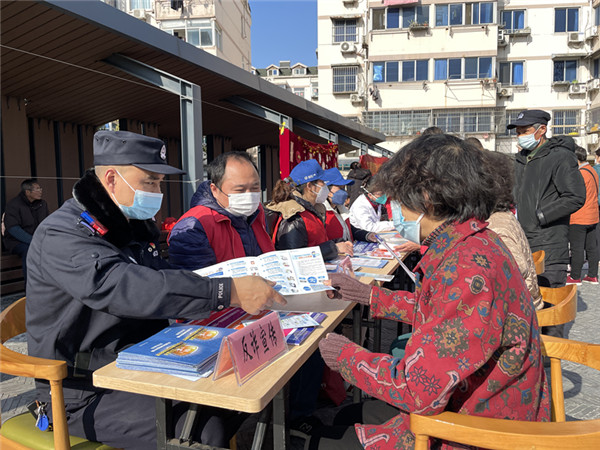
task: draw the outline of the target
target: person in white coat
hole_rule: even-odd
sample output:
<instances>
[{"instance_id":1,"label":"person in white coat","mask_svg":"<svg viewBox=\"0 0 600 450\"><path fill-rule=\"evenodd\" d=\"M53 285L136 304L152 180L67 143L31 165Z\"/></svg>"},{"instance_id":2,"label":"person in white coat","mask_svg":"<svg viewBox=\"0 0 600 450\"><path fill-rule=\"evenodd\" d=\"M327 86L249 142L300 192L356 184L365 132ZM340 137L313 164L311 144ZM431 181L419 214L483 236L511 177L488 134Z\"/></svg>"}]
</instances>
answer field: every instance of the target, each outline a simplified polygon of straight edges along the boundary
<instances>
[{"instance_id":1,"label":"person in white coat","mask_svg":"<svg viewBox=\"0 0 600 450\"><path fill-rule=\"evenodd\" d=\"M392 221L381 221L382 210L387 201L387 197L381 192L369 192L368 187L372 185L373 178L371 178L365 187L363 187L364 194L360 195L352 205L350 209L350 223L355 227L368 231L378 233L376 232L391 231L395 229Z\"/></svg>"}]
</instances>

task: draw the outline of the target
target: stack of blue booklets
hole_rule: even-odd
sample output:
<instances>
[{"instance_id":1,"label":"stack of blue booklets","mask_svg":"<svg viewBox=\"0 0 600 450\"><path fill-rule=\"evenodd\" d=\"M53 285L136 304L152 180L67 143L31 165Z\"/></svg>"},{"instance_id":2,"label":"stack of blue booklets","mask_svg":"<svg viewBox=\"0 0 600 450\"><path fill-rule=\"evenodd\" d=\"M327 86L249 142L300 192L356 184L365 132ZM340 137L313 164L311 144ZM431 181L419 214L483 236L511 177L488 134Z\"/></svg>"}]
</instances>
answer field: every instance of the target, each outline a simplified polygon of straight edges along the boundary
<instances>
[{"instance_id":1,"label":"stack of blue booklets","mask_svg":"<svg viewBox=\"0 0 600 450\"><path fill-rule=\"evenodd\" d=\"M116 362L117 367L124 369L158 372L186 377L206 377L212 373L219 349L223 338L235 332L237 330L197 325L173 324L151 337L122 351L118 355Z\"/></svg>"}]
</instances>

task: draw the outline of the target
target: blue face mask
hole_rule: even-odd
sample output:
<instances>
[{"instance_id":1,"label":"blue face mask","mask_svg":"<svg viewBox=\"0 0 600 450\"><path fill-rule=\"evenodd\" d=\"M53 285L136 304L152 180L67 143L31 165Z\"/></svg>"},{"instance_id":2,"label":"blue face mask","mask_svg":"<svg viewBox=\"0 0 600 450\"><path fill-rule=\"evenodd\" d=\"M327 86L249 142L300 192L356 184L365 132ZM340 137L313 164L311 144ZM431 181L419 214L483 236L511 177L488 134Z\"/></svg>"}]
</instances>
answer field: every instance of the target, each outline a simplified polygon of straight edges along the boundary
<instances>
[{"instance_id":1,"label":"blue face mask","mask_svg":"<svg viewBox=\"0 0 600 450\"><path fill-rule=\"evenodd\" d=\"M420 244L420 222L425 215L421 214L416 221L405 221L401 209L401 204L396 201L392 201L391 204L393 224L397 231L407 240Z\"/></svg>"},{"instance_id":2,"label":"blue face mask","mask_svg":"<svg viewBox=\"0 0 600 450\"><path fill-rule=\"evenodd\" d=\"M527 150L531 150L535 149L538 145L540 141L540 139L536 139L535 137L535 133L540 129L538 127L538 129L534 131L534 133L518 136L518 145L523 149Z\"/></svg>"},{"instance_id":3,"label":"blue face mask","mask_svg":"<svg viewBox=\"0 0 600 450\"><path fill-rule=\"evenodd\" d=\"M134 200L132 206L126 206L119 204L113 194L113 197L119 207L125 216L130 219L145 220L150 219L157 214L161 207L163 195L162 193L152 193L132 188L125 178L117 171L117 173L134 192Z\"/></svg>"},{"instance_id":4,"label":"blue face mask","mask_svg":"<svg viewBox=\"0 0 600 450\"><path fill-rule=\"evenodd\" d=\"M341 189L332 194L331 203L335 204L336 205L343 205L347 199L348 198L348 194L345 190Z\"/></svg>"}]
</instances>

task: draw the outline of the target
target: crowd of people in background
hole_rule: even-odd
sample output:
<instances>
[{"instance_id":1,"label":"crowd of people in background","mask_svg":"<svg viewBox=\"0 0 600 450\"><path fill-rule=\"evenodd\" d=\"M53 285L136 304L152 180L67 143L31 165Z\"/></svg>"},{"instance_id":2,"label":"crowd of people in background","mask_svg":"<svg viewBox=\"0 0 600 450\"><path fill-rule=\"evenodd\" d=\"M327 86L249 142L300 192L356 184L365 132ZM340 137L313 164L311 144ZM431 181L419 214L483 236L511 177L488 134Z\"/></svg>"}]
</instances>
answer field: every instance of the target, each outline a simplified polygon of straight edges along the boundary
<instances>
[{"instance_id":1,"label":"crowd of people in background","mask_svg":"<svg viewBox=\"0 0 600 450\"><path fill-rule=\"evenodd\" d=\"M410 412L432 414L446 410L482 416L537 421L550 420L548 389L543 368L536 311L545 307L539 288L598 282L600 149L596 153L593 167L586 152L568 136L546 137L550 115L542 110L525 110L507 127L517 132L519 149L515 157L485 150L477 138L459 139L433 126L402 148L374 174L354 161L346 178L336 167L325 171L316 160L303 161L273 187L270 203L261 203L263 188L256 165L246 152L224 152L207 165L208 179L199 185L186 212L176 222L168 235L169 262L161 260L156 250L157 230L152 218L161 205L160 180L181 171L166 164L162 141L128 132L98 132L94 138L94 166L74 185L74 196L50 216L37 180L24 180L19 195L8 203L2 222L5 249L22 257L27 279L28 336L30 355L67 360L69 375L63 384L71 433L118 447L149 448L155 445L153 398L100 390L91 385L91 372L114 359L121 348L148 337L174 318L198 318L207 312L234 305L253 313L286 301L261 277L206 280L191 271L236 258L273 251L318 246L325 262L353 253L355 241L377 242L376 233L397 232L407 240L400 250L415 255L416 283L396 290L367 286L348 274L330 274L336 297L368 306L373 316L411 324L401 357L372 352L340 334L330 333L291 381L290 400L292 427L305 435L308 448L373 448L383 442L405 448L414 445L407 418ZM313 415L325 366L376 399L340 411L332 428L325 428ZM206 444L224 446L245 416L214 408L206 411L194 438ZM532 253L545 251L545 272L536 276ZM38 382L39 398L48 401L48 386ZM107 230L104 234L88 222L87 212ZM563 327L551 327L542 332L563 337ZM116 431L115 423L129 423L128 429ZM180 413L173 420L182 428Z\"/></svg>"}]
</instances>

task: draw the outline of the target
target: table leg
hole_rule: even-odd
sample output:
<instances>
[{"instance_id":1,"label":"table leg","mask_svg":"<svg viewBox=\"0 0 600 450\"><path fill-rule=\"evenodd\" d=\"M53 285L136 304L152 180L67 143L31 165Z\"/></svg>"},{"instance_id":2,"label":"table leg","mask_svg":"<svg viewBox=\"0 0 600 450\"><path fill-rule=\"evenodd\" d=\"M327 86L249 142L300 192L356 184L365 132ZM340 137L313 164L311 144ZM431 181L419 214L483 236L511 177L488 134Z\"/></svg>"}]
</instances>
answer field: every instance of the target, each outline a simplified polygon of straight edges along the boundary
<instances>
[{"instance_id":1,"label":"table leg","mask_svg":"<svg viewBox=\"0 0 600 450\"><path fill-rule=\"evenodd\" d=\"M273 409L273 430L274 448L278 450L290 449L289 436L289 425L287 422L287 393L289 386L287 383L275 396L272 401Z\"/></svg>"},{"instance_id":2,"label":"table leg","mask_svg":"<svg viewBox=\"0 0 600 450\"><path fill-rule=\"evenodd\" d=\"M374 337L374 352L379 353L381 353L381 349L382 327L382 319L374 319L373 327Z\"/></svg>"},{"instance_id":3,"label":"table leg","mask_svg":"<svg viewBox=\"0 0 600 450\"><path fill-rule=\"evenodd\" d=\"M263 444L266 431L270 422L272 415L272 403L269 403L261 412L256 428L251 449L254 450L260 450Z\"/></svg>"},{"instance_id":4,"label":"table leg","mask_svg":"<svg viewBox=\"0 0 600 450\"><path fill-rule=\"evenodd\" d=\"M190 404L186 416L182 431L180 437L180 442L191 442L191 438L200 406L197 404Z\"/></svg>"},{"instance_id":5,"label":"table leg","mask_svg":"<svg viewBox=\"0 0 600 450\"><path fill-rule=\"evenodd\" d=\"M172 437L171 433L173 429L172 422L172 400L160 398L156 398L156 417L157 439L157 450L167 450L167 443Z\"/></svg>"}]
</instances>

